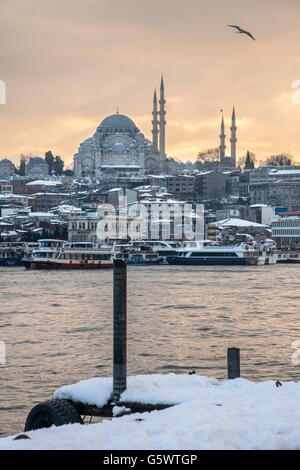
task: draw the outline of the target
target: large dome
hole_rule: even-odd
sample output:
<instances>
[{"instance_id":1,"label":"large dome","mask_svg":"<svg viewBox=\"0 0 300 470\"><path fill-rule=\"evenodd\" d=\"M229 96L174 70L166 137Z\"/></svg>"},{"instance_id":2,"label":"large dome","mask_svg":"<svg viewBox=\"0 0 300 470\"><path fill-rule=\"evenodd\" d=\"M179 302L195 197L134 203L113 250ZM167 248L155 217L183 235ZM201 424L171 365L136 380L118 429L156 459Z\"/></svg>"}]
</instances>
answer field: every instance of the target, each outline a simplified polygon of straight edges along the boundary
<instances>
[{"instance_id":1,"label":"large dome","mask_svg":"<svg viewBox=\"0 0 300 470\"><path fill-rule=\"evenodd\" d=\"M114 132L130 132L137 133L139 130L134 123L130 118L124 115L118 113L109 116L104 119L101 123L99 127L100 129L104 130L108 130L108 129Z\"/></svg>"}]
</instances>

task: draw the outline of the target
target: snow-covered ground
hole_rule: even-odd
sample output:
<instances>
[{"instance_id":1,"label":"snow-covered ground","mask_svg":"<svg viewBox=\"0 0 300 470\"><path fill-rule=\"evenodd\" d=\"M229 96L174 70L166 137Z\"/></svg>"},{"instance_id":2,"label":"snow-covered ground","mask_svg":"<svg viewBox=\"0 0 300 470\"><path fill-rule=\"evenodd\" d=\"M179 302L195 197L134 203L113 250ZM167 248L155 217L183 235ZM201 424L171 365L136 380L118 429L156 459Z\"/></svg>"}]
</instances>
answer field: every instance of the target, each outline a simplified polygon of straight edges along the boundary
<instances>
[{"instance_id":1,"label":"snow-covered ground","mask_svg":"<svg viewBox=\"0 0 300 470\"><path fill-rule=\"evenodd\" d=\"M276 387L275 381L255 383L244 379L238 379L221 382L215 379L196 375L147 375L128 378L128 387L120 399L126 401L141 401L149 403L177 403L173 407L149 413L127 415L84 426L76 424L28 432L29 440L13 440L13 436L0 439L0 449L127 449L134 450L143 449L158 450L237 449L300 449L300 382L283 382L282 386ZM67 398L83 401L100 406L107 402L112 392L112 378L94 378L61 388L54 393L55 398Z\"/></svg>"}]
</instances>

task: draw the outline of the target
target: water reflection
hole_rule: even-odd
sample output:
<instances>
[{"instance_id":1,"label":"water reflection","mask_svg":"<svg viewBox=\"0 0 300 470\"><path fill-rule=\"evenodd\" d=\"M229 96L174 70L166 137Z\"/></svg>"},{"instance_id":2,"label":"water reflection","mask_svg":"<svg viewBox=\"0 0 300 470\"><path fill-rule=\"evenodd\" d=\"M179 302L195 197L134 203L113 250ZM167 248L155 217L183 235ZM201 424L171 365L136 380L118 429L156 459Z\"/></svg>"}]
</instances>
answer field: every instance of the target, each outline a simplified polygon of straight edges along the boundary
<instances>
[{"instance_id":1,"label":"water reflection","mask_svg":"<svg viewBox=\"0 0 300 470\"><path fill-rule=\"evenodd\" d=\"M226 378L226 348L232 346L241 347L241 372L244 377L256 380L299 380L300 365L292 365L291 358L294 351L291 342L300 338L300 319L298 314L299 294L299 266L278 265L251 267L182 267L176 266L130 267L128 271L128 373L187 373L190 369L222 379ZM0 339L7 344L7 364L0 367L1 402L0 411L0 435L21 432L28 412L36 402L48 399L59 386L94 376L112 375L112 271L49 272L26 271L21 268L1 268L0 273L1 290Z\"/></svg>"}]
</instances>

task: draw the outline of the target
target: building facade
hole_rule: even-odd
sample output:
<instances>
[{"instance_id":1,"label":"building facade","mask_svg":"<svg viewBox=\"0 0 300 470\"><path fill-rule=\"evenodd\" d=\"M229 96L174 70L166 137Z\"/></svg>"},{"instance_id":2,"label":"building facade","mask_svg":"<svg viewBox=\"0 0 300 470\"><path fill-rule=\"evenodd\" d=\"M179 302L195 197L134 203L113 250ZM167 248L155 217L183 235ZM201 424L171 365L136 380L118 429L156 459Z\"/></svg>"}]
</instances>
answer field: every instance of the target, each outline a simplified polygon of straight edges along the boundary
<instances>
[{"instance_id":1,"label":"building facade","mask_svg":"<svg viewBox=\"0 0 300 470\"><path fill-rule=\"evenodd\" d=\"M118 112L105 118L100 124L96 130L95 134L80 144L78 151L74 156L74 175L78 178L82 178L87 177L93 179L116 176L117 177L138 177L142 176L146 173L156 173L163 172L166 168L165 139L165 113L164 81L162 76L161 83L159 104L155 91L153 101L152 142L145 137L129 117Z\"/></svg>"}]
</instances>

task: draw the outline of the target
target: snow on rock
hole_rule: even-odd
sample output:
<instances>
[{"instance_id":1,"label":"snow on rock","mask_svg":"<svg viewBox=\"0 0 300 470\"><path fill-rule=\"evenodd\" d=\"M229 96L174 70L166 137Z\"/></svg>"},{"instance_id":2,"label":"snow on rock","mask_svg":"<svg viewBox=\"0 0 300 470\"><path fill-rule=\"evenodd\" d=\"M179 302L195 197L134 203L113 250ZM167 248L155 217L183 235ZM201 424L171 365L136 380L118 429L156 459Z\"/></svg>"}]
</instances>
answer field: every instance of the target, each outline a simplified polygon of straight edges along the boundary
<instances>
[{"instance_id":1,"label":"snow on rock","mask_svg":"<svg viewBox=\"0 0 300 470\"><path fill-rule=\"evenodd\" d=\"M179 403L174 406L163 410L139 414L127 415L87 426L76 424L28 432L29 440L13 440L13 436L0 439L0 449L128 449L132 450L145 449L153 450L174 449L190 450L213 449L300 449L300 383L290 382L283 382L281 387L276 387L275 380L257 383L242 379L231 380L222 382L211 378L194 375L181 375L170 374L128 377L128 389L121 397L125 400L142 400L148 402ZM85 400L93 404L103 404L112 393L112 379L94 379L63 387L55 392L55 397Z\"/></svg>"}]
</instances>

